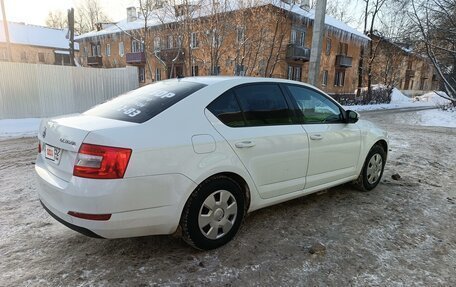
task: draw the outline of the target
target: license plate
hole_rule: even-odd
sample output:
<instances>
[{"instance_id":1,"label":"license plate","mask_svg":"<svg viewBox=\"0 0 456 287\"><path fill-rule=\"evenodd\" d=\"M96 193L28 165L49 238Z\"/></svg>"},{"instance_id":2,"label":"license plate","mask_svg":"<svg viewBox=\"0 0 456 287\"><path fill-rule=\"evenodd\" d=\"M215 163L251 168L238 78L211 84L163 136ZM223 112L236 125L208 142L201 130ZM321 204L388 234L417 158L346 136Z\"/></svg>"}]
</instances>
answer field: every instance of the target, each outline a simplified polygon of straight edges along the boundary
<instances>
[{"instance_id":1,"label":"license plate","mask_svg":"<svg viewBox=\"0 0 456 287\"><path fill-rule=\"evenodd\" d=\"M46 145L45 152L45 158L54 162L58 164L60 160L61 154L61 149L59 148L48 145Z\"/></svg>"}]
</instances>

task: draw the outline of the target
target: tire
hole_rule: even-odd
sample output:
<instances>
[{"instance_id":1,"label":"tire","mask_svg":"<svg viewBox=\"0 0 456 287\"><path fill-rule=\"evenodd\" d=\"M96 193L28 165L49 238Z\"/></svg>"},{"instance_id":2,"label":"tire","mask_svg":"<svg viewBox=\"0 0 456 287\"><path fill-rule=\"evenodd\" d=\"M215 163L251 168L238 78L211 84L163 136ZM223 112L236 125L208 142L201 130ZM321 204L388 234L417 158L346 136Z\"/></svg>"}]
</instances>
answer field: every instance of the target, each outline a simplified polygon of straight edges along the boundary
<instances>
[{"instance_id":1,"label":"tire","mask_svg":"<svg viewBox=\"0 0 456 287\"><path fill-rule=\"evenodd\" d=\"M184 208L180 223L182 230L182 236L185 242L194 247L201 250L208 250L217 248L227 243L234 237L238 230L244 217L245 211L245 203L244 194L241 188L237 182L230 178L225 176L216 176L205 181L197 187L188 200Z\"/></svg>"},{"instance_id":2,"label":"tire","mask_svg":"<svg viewBox=\"0 0 456 287\"><path fill-rule=\"evenodd\" d=\"M384 168L386 161L386 153L382 147L378 145L374 145L369 152L364 163L363 168L359 177L356 183L357 187L362 191L369 191L373 189L377 186L380 181L383 174Z\"/></svg>"}]
</instances>

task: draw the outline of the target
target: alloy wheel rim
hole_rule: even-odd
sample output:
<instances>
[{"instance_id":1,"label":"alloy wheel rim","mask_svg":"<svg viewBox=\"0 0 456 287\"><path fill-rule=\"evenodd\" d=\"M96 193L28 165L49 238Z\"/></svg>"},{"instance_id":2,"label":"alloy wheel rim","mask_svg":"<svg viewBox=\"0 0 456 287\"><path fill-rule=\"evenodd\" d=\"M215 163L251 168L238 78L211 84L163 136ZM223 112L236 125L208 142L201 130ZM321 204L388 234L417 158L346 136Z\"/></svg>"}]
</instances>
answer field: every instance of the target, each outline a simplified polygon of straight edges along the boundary
<instances>
[{"instance_id":1,"label":"alloy wheel rim","mask_svg":"<svg viewBox=\"0 0 456 287\"><path fill-rule=\"evenodd\" d=\"M237 213L238 211L236 199L232 193L226 190L218 190L208 196L203 203L200 209L198 217L198 225L200 230L205 237L212 240L218 239L226 235L232 228L237 217Z\"/></svg>"},{"instance_id":2,"label":"alloy wheel rim","mask_svg":"<svg viewBox=\"0 0 456 287\"><path fill-rule=\"evenodd\" d=\"M376 153L370 159L368 163L367 170L367 180L369 184L374 184L380 179L381 171L382 173L383 163L382 158L380 154Z\"/></svg>"}]
</instances>

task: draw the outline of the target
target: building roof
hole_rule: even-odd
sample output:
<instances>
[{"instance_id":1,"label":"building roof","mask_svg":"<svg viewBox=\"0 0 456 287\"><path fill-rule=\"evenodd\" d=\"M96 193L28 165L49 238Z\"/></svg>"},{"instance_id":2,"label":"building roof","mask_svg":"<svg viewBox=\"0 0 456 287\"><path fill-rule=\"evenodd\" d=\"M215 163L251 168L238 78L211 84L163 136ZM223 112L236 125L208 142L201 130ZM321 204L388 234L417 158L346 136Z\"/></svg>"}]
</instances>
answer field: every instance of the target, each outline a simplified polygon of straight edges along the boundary
<instances>
[{"instance_id":1,"label":"building roof","mask_svg":"<svg viewBox=\"0 0 456 287\"><path fill-rule=\"evenodd\" d=\"M36 46L52 48L59 49L69 49L69 39L67 39L68 29L59 29L41 26L12 22L8 22L9 37L12 44L18 44ZM4 31L3 21L0 21L0 42L6 42L6 39ZM75 50L79 50L79 46L78 43L75 43Z\"/></svg>"},{"instance_id":2,"label":"building roof","mask_svg":"<svg viewBox=\"0 0 456 287\"><path fill-rule=\"evenodd\" d=\"M251 7L260 7L268 5L272 5L278 8L291 12L299 17L302 17L308 20L313 21L315 17L315 11L311 10L307 11L303 9L297 4L288 4L279 0L260 0L248 2L248 6L242 1L225 0L226 5L222 11L225 12L235 11ZM135 20L129 22L125 19L113 24L107 25L100 31L93 31L74 38L78 40L121 32L126 32L139 29L144 28L144 18L139 17ZM330 16L326 15L325 19L325 23L329 30L337 33L344 37L351 37L362 42L366 42L371 39L361 32ZM148 18L148 27L152 27L161 25L165 23L170 23L178 21L169 8L162 8L153 11ZM214 1L203 0L197 1L200 8L191 14L194 19L210 15L212 10L211 6Z\"/></svg>"}]
</instances>

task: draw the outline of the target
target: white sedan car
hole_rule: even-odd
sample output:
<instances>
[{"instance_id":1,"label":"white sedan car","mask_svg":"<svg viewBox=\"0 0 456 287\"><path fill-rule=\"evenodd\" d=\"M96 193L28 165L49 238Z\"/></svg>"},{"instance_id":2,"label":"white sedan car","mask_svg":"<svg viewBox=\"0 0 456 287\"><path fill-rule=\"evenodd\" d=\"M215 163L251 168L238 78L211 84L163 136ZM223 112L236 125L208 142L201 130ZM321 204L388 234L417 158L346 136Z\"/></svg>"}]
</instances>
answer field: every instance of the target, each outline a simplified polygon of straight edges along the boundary
<instances>
[{"instance_id":1,"label":"white sedan car","mask_svg":"<svg viewBox=\"0 0 456 287\"><path fill-rule=\"evenodd\" d=\"M39 132L39 154L35 166L39 184L39 194L42 205L54 218L70 228L89 236L105 238L117 238L174 233L180 225L184 240L198 249L214 249L230 241L237 232L246 213L344 183L355 182L362 190L371 190L380 182L387 156L388 145L386 132L365 121L358 120L358 113L345 110L329 96L314 87L294 81L265 78L231 77L197 77L162 81L140 88L79 114L43 120Z\"/></svg>"}]
</instances>

